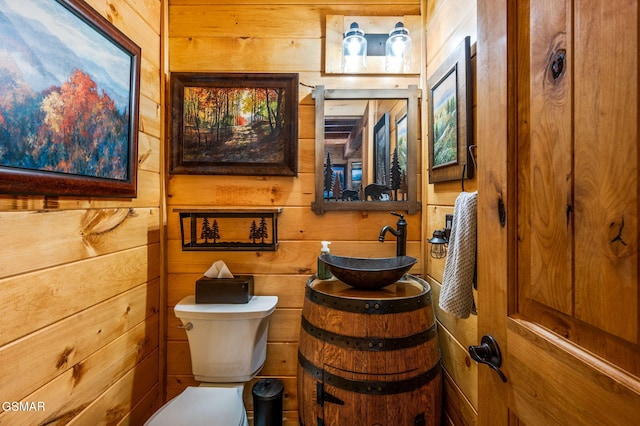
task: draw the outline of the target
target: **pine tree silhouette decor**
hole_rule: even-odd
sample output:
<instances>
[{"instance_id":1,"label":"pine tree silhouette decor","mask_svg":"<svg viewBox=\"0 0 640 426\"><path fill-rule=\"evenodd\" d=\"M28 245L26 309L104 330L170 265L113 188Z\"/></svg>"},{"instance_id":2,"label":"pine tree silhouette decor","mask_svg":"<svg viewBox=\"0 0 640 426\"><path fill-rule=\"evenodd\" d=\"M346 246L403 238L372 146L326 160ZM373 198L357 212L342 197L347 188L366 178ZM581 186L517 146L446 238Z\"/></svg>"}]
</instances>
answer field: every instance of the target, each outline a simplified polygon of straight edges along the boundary
<instances>
[{"instance_id":1,"label":"pine tree silhouette decor","mask_svg":"<svg viewBox=\"0 0 640 426\"><path fill-rule=\"evenodd\" d=\"M340 183L340 181L337 177L334 181L333 187L332 192L333 190L333 198L337 200L341 198L342 190Z\"/></svg>"},{"instance_id":2,"label":"pine tree silhouette decor","mask_svg":"<svg viewBox=\"0 0 640 426\"><path fill-rule=\"evenodd\" d=\"M213 221L213 226L210 226L209 222L209 218L205 217L202 224L200 238L203 238L205 241L205 243L208 243L210 238L215 243L220 237L218 225L216 220Z\"/></svg>"},{"instance_id":3,"label":"pine tree silhouette decor","mask_svg":"<svg viewBox=\"0 0 640 426\"><path fill-rule=\"evenodd\" d=\"M268 232L267 224L265 218L261 218L259 230L259 236L261 240L263 244L268 237L269 237Z\"/></svg>"},{"instance_id":4,"label":"pine tree silhouette decor","mask_svg":"<svg viewBox=\"0 0 640 426\"><path fill-rule=\"evenodd\" d=\"M207 210L189 211L180 211L182 250L198 250L221 251L227 250L250 251L275 251L277 247L277 216L282 211L281 207L276 209L236 210L229 210L211 211Z\"/></svg>"},{"instance_id":5,"label":"pine tree silhouette decor","mask_svg":"<svg viewBox=\"0 0 640 426\"><path fill-rule=\"evenodd\" d=\"M256 221L254 220L251 225L250 232L250 238L255 245L258 239L263 245L268 236L267 224L266 220L263 216L260 221L260 225L258 226L256 225Z\"/></svg>"},{"instance_id":6,"label":"pine tree silhouette decor","mask_svg":"<svg viewBox=\"0 0 640 426\"><path fill-rule=\"evenodd\" d=\"M332 191L334 174L332 166L330 153L327 153L326 161L324 171L324 191L325 195L324 198L327 199L331 198L330 193L331 189Z\"/></svg>"}]
</instances>

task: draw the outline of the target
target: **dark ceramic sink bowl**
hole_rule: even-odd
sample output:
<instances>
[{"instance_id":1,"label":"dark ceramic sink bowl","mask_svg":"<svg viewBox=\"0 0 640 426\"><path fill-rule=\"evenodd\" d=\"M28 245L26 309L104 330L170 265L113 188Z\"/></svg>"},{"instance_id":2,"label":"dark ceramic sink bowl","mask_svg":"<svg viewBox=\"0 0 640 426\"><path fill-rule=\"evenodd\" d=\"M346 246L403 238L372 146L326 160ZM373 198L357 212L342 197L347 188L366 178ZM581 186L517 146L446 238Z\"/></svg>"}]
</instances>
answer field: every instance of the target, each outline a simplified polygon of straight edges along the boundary
<instances>
[{"instance_id":1,"label":"dark ceramic sink bowl","mask_svg":"<svg viewBox=\"0 0 640 426\"><path fill-rule=\"evenodd\" d=\"M327 264L332 274L341 281L353 287L361 289L377 289L391 284L397 281L417 262L416 258L409 256L401 256L389 258L360 258L337 256L329 254L322 254L319 259Z\"/></svg>"}]
</instances>

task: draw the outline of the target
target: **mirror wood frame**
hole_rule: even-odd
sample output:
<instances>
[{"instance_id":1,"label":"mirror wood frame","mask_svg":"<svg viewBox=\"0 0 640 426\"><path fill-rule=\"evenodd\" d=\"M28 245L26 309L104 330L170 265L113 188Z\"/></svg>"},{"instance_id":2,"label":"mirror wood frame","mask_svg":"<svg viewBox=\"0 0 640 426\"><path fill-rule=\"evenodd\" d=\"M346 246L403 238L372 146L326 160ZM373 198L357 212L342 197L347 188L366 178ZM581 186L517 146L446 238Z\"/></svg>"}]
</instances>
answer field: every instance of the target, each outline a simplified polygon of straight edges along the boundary
<instances>
[{"instance_id":1,"label":"mirror wood frame","mask_svg":"<svg viewBox=\"0 0 640 426\"><path fill-rule=\"evenodd\" d=\"M319 215L327 211L406 211L408 215L415 214L421 209L421 204L417 199L417 184L419 113L418 109L421 92L416 85L409 85L407 89L326 89L323 85L318 85L313 92L315 104L315 201L311 203L312 210ZM407 100L407 171L407 201L339 201L329 202L324 199L324 189L323 180L325 153L325 100L384 100L387 99Z\"/></svg>"}]
</instances>

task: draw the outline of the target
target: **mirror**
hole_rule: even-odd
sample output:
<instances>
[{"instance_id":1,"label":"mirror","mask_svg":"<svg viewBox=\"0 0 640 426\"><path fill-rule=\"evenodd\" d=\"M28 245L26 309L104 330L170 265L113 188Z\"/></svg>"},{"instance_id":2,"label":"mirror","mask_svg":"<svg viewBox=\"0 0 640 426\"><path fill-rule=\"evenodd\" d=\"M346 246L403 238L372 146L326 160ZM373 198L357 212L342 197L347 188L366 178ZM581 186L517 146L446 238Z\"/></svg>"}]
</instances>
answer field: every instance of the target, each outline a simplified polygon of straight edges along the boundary
<instances>
[{"instance_id":1,"label":"mirror","mask_svg":"<svg viewBox=\"0 0 640 426\"><path fill-rule=\"evenodd\" d=\"M405 211L409 214L415 214L420 208L417 198L417 169L418 101L420 93L416 85L412 85L405 89L326 89L322 86L316 86L314 92L316 120L315 134L316 146L315 150L316 162L315 200L311 207L317 215L332 210L360 210L364 211L383 210Z\"/></svg>"}]
</instances>

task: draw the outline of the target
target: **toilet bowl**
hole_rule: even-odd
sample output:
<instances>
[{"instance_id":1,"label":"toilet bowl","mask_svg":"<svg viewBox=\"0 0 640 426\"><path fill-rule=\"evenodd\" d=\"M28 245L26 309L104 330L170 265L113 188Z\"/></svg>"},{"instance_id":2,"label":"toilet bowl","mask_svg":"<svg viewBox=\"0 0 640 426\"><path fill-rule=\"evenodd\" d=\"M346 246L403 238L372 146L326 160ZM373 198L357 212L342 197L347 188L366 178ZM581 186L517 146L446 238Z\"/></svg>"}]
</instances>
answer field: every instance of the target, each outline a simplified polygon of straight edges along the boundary
<instances>
[{"instance_id":1,"label":"toilet bowl","mask_svg":"<svg viewBox=\"0 0 640 426\"><path fill-rule=\"evenodd\" d=\"M196 380L203 382L198 387L190 386L159 409L144 425L153 426L205 425L213 426L247 426L248 422L242 398L244 385L256 376L262 367L266 358L267 332L270 317L274 310L278 300L277 296L254 296L245 304L196 304L194 296L188 296L177 304L174 311L187 333L192 363L192 371Z\"/></svg>"}]
</instances>

